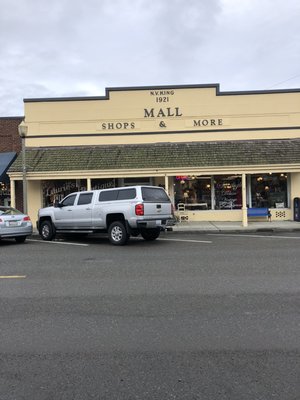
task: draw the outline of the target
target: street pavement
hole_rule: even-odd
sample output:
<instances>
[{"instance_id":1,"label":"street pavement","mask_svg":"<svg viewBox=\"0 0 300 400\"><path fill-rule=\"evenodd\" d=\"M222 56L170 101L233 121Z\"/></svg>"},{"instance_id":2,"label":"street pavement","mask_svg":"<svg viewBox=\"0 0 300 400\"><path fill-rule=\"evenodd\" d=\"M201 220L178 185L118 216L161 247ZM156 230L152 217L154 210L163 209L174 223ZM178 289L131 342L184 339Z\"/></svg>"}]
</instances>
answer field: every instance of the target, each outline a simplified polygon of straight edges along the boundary
<instances>
[{"instance_id":1,"label":"street pavement","mask_svg":"<svg viewBox=\"0 0 300 400\"><path fill-rule=\"evenodd\" d=\"M174 225L170 226L173 232L186 233L191 232L206 233L221 232L225 233L240 232L240 233L247 232L294 232L300 231L300 222L296 221L263 221L255 222L249 221L246 227L242 226L242 222L237 222L233 221L229 222L225 221L208 221L194 222L190 221L188 222L178 222ZM34 236L38 235L37 229L34 227Z\"/></svg>"},{"instance_id":2,"label":"street pavement","mask_svg":"<svg viewBox=\"0 0 300 400\"><path fill-rule=\"evenodd\" d=\"M300 319L299 315L300 303L300 232L294 231L274 232L266 230L253 232L197 231L167 232L154 242L146 242L139 238L132 238L125 247L110 246L107 236L43 242L36 235L20 246L12 241L0 241L0 400L87 400L91 399L106 400L298 400L300 391Z\"/></svg>"}]
</instances>

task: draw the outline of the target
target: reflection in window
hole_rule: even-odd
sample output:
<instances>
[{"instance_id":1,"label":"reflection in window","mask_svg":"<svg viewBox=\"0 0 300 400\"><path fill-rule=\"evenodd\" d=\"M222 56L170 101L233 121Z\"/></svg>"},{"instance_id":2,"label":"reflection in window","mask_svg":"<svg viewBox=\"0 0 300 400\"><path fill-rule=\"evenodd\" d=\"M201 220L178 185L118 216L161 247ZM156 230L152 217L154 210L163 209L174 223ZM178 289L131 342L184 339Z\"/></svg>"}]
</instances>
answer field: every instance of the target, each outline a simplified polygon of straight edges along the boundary
<instances>
[{"instance_id":1,"label":"reflection in window","mask_svg":"<svg viewBox=\"0 0 300 400\"><path fill-rule=\"evenodd\" d=\"M218 209L231 209L229 210L236 209L242 209L242 181L241 177L237 176L216 176L214 180L215 188L215 200L216 204L215 208Z\"/></svg>"}]
</instances>

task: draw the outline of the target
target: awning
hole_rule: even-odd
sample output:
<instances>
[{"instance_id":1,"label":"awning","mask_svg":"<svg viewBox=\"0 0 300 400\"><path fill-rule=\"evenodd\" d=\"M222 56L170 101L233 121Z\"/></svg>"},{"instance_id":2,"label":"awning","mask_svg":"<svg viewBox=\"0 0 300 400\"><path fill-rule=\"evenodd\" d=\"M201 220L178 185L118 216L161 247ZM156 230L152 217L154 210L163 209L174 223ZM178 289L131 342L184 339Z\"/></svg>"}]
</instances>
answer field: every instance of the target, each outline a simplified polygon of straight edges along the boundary
<instances>
[{"instance_id":1,"label":"awning","mask_svg":"<svg viewBox=\"0 0 300 400\"><path fill-rule=\"evenodd\" d=\"M270 140L220 141L212 142L168 143L90 146L69 147L33 148L26 149L27 172L32 173L40 173L72 171L96 171L111 170L138 171L142 169L152 169L157 171L161 169L178 169L178 171L190 168L222 168L243 166L282 165L283 172L290 164L300 165L300 139L275 139ZM9 174L22 172L22 156L21 153L9 169Z\"/></svg>"},{"instance_id":2,"label":"awning","mask_svg":"<svg viewBox=\"0 0 300 400\"><path fill-rule=\"evenodd\" d=\"M15 159L17 154L15 153L17 152L7 152L3 153L0 153L0 182L1 182L8 179L6 172Z\"/></svg>"}]
</instances>

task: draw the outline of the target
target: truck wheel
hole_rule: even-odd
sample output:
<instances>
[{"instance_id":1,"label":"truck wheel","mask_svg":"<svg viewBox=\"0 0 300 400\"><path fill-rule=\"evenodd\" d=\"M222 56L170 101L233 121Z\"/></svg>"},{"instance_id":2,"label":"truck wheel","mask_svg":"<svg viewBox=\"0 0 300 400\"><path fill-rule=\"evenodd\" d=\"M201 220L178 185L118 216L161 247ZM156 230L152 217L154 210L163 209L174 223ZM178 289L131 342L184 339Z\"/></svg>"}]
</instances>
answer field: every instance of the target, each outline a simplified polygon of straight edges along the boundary
<instances>
[{"instance_id":1,"label":"truck wheel","mask_svg":"<svg viewBox=\"0 0 300 400\"><path fill-rule=\"evenodd\" d=\"M141 236L147 241L152 241L158 238L160 234L160 229L158 228L154 228L150 229L145 229L141 231Z\"/></svg>"},{"instance_id":2,"label":"truck wheel","mask_svg":"<svg viewBox=\"0 0 300 400\"><path fill-rule=\"evenodd\" d=\"M109 227L108 233L111 244L116 245L125 245L129 239L129 235L130 236L126 230L125 225L120 221L114 221Z\"/></svg>"},{"instance_id":3,"label":"truck wheel","mask_svg":"<svg viewBox=\"0 0 300 400\"><path fill-rule=\"evenodd\" d=\"M55 235L55 229L51 222L51 221L46 220L46 221L41 222L40 228L40 232L39 232L42 239L46 241L50 241L54 239Z\"/></svg>"}]
</instances>

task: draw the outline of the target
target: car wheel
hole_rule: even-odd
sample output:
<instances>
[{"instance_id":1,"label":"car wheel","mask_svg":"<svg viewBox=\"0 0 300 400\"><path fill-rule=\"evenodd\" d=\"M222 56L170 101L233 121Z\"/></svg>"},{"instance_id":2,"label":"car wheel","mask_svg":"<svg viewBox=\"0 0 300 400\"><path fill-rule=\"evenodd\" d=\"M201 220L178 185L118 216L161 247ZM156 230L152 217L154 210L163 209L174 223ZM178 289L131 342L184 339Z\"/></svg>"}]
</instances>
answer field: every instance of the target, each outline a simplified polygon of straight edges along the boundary
<instances>
[{"instance_id":1,"label":"car wheel","mask_svg":"<svg viewBox=\"0 0 300 400\"><path fill-rule=\"evenodd\" d=\"M15 241L18 243L24 243L26 239L26 236L17 236L19 237L15 237Z\"/></svg>"},{"instance_id":2,"label":"car wheel","mask_svg":"<svg viewBox=\"0 0 300 400\"><path fill-rule=\"evenodd\" d=\"M154 228L150 229L146 229L141 231L141 236L147 241L152 241L158 238L160 234L160 229L158 228Z\"/></svg>"},{"instance_id":3,"label":"car wheel","mask_svg":"<svg viewBox=\"0 0 300 400\"><path fill-rule=\"evenodd\" d=\"M130 236L127 231L125 225L120 221L114 221L109 227L109 232L108 230L109 238L110 242L114 245L125 245L128 241Z\"/></svg>"},{"instance_id":4,"label":"car wheel","mask_svg":"<svg viewBox=\"0 0 300 400\"><path fill-rule=\"evenodd\" d=\"M39 232L42 239L46 241L50 241L54 239L55 235L55 229L52 224L51 221L43 221L42 223L41 221L40 231L41 232Z\"/></svg>"}]
</instances>

